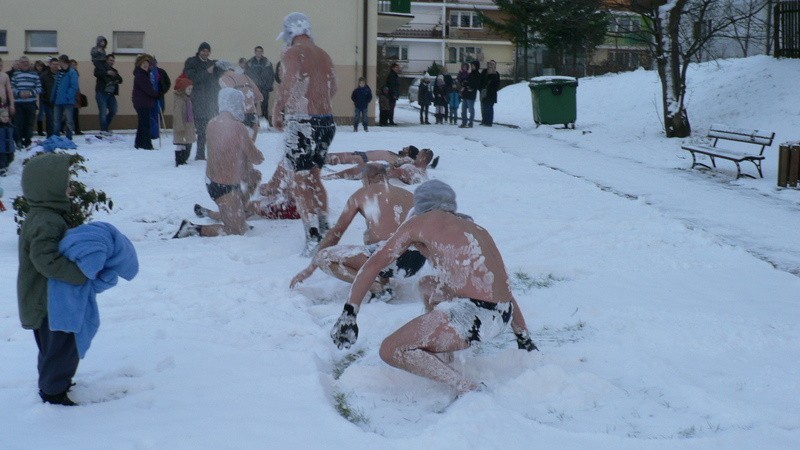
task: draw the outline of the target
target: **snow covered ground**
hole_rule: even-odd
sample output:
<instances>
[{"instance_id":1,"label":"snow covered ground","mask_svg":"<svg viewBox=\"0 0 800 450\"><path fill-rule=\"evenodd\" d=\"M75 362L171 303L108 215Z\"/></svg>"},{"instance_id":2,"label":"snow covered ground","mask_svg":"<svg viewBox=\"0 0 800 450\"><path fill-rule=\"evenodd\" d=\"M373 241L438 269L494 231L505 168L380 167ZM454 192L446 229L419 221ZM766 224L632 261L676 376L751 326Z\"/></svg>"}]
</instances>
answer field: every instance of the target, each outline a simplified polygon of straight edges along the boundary
<instances>
[{"instance_id":1,"label":"snow covered ground","mask_svg":"<svg viewBox=\"0 0 800 450\"><path fill-rule=\"evenodd\" d=\"M134 151L132 134L113 144L78 142L90 172L79 179L113 197L114 211L95 218L111 222L132 239L140 256L140 275L99 296L102 326L78 372L72 397L83 405L74 409L41 404L36 393L36 348L31 332L19 328L15 298L17 244L12 210L0 214L0 293L0 335L4 365L0 375L0 448L69 448L799 448L800 437L800 191L776 188L778 143L800 140L800 62L761 57L704 64L690 69L687 107L697 137L712 123L776 131L775 145L766 151L765 178L734 180L735 168L726 160L711 174L689 169L691 158L676 139L665 139L661 131L659 82L654 72L641 71L579 80L577 130L532 125L529 87L524 82L502 90L495 120L518 127L460 129L450 125L419 126L415 110L403 103L396 115L403 126L357 133L340 126L330 151L397 149L409 144L433 149L442 161L429 175L450 183L458 193L459 207L493 234L513 278L514 291L541 352L517 351L512 334L457 355L456 366L489 387L453 402L448 388L386 366L376 354L383 337L421 312L413 278L399 283L395 300L365 305L359 314L360 338L354 349L339 351L328 334L348 293L348 285L318 272L295 290L288 289L289 279L309 261L299 256L303 236L298 221L252 220L253 230L243 237L169 239L183 218L191 218L193 203L213 206L204 189L204 165L195 161L176 170L168 137L161 151ZM257 139L268 160L260 167L267 177L279 159L280 133L269 132ZM326 181L334 219L358 182ZM19 192L20 156L2 183L7 207ZM342 243L360 243L363 224L357 218Z\"/></svg>"}]
</instances>

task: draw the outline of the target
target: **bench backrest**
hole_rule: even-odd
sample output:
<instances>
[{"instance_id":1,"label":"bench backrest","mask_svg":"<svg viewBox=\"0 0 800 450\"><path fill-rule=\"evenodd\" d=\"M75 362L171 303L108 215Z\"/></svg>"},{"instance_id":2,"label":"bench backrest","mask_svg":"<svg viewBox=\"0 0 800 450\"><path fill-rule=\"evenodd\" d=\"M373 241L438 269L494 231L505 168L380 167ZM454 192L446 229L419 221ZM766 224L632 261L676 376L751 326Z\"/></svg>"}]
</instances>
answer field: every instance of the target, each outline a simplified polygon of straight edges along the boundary
<instances>
[{"instance_id":1,"label":"bench backrest","mask_svg":"<svg viewBox=\"0 0 800 450\"><path fill-rule=\"evenodd\" d=\"M721 125L715 124L710 127L708 137L715 139L715 145L717 139L721 139L754 144L762 146L762 152L764 146L771 146L775 133L758 130L739 129L728 127Z\"/></svg>"}]
</instances>

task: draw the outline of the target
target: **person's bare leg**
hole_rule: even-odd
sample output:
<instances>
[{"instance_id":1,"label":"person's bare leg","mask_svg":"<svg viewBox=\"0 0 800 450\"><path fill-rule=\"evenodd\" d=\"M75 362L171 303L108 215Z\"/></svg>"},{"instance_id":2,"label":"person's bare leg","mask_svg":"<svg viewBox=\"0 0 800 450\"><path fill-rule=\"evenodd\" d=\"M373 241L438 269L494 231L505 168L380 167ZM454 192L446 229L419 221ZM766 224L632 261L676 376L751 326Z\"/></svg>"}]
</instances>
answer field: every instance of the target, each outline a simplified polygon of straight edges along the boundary
<instances>
[{"instance_id":1,"label":"person's bare leg","mask_svg":"<svg viewBox=\"0 0 800 450\"><path fill-rule=\"evenodd\" d=\"M206 217L216 221L221 221L221 215L218 211L209 209L207 209L204 213Z\"/></svg>"},{"instance_id":2,"label":"person's bare leg","mask_svg":"<svg viewBox=\"0 0 800 450\"><path fill-rule=\"evenodd\" d=\"M363 165L359 165L331 174L325 175L321 178L327 180L342 179L357 180L361 179L363 169Z\"/></svg>"},{"instance_id":3,"label":"person's bare leg","mask_svg":"<svg viewBox=\"0 0 800 450\"><path fill-rule=\"evenodd\" d=\"M328 196L320 175L320 168L315 167L310 170L310 181L312 189L313 213L317 216L318 222L318 230L322 238L330 228L328 221Z\"/></svg>"},{"instance_id":4,"label":"person's bare leg","mask_svg":"<svg viewBox=\"0 0 800 450\"><path fill-rule=\"evenodd\" d=\"M329 275L346 282L352 283L358 271L368 259L363 246L349 245L340 245L322 249L314 256L314 262L320 270Z\"/></svg>"},{"instance_id":5,"label":"person's bare leg","mask_svg":"<svg viewBox=\"0 0 800 450\"><path fill-rule=\"evenodd\" d=\"M310 177L314 194L313 199L314 203L315 213L320 214L327 214L328 204L328 199L327 192L321 179L320 169L316 167L311 170Z\"/></svg>"},{"instance_id":6,"label":"person's bare leg","mask_svg":"<svg viewBox=\"0 0 800 450\"><path fill-rule=\"evenodd\" d=\"M247 218L250 218L254 216L257 216L260 210L261 206L260 207L261 201L251 200L253 201L248 201L245 205L245 213Z\"/></svg>"},{"instance_id":7,"label":"person's bare leg","mask_svg":"<svg viewBox=\"0 0 800 450\"><path fill-rule=\"evenodd\" d=\"M246 185L245 198L249 200L258 188L262 180L262 173L257 169L251 167L246 176Z\"/></svg>"},{"instance_id":8,"label":"person's bare leg","mask_svg":"<svg viewBox=\"0 0 800 450\"><path fill-rule=\"evenodd\" d=\"M436 305L444 301L452 300L454 296L453 292L446 286L441 283L437 277L429 275L421 278L418 283L418 289L425 305L425 312L432 312ZM454 360L454 356L453 352L437 353L435 356L445 364L452 364Z\"/></svg>"},{"instance_id":9,"label":"person's bare leg","mask_svg":"<svg viewBox=\"0 0 800 450\"><path fill-rule=\"evenodd\" d=\"M264 196L270 198L270 202L274 200L273 197L283 196L290 197L291 186L293 183L293 178L285 166L283 162L280 162L276 168L270 180L266 183L259 186L259 193Z\"/></svg>"},{"instance_id":10,"label":"person's bare leg","mask_svg":"<svg viewBox=\"0 0 800 450\"><path fill-rule=\"evenodd\" d=\"M355 245L341 245L330 247L320 250L314 257L314 262L321 271L333 277L348 283L352 283L359 270L370 257L364 253L364 247ZM377 295L381 293L385 287L385 282L375 281L370 288L370 292Z\"/></svg>"},{"instance_id":11,"label":"person's bare leg","mask_svg":"<svg viewBox=\"0 0 800 450\"><path fill-rule=\"evenodd\" d=\"M302 256L312 256L315 254L318 244L324 236L324 231L321 226L319 205L322 201L322 197L327 205L327 196L319 178L319 169L315 168L311 170L299 171L294 171L294 182L292 188L292 195L295 200L297 211L303 224L305 239L305 246L301 253ZM316 181L313 175L316 171Z\"/></svg>"},{"instance_id":12,"label":"person's bare leg","mask_svg":"<svg viewBox=\"0 0 800 450\"><path fill-rule=\"evenodd\" d=\"M294 182L291 190L296 203L298 212L304 224L310 224L313 218L315 205L314 198L314 185L310 171L296 171L294 174Z\"/></svg>"},{"instance_id":13,"label":"person's bare leg","mask_svg":"<svg viewBox=\"0 0 800 450\"><path fill-rule=\"evenodd\" d=\"M219 208L219 214L222 224L206 225L201 226L200 235L206 237L218 236L223 234L228 235L243 235L247 229L242 192L231 192L217 199L216 202Z\"/></svg>"},{"instance_id":14,"label":"person's bare leg","mask_svg":"<svg viewBox=\"0 0 800 450\"><path fill-rule=\"evenodd\" d=\"M326 157L326 164L332 165L347 164L364 164L363 158L359 156L352 153L329 153Z\"/></svg>"},{"instance_id":15,"label":"person's bare leg","mask_svg":"<svg viewBox=\"0 0 800 450\"><path fill-rule=\"evenodd\" d=\"M390 335L382 342L379 352L381 359L392 366L423 377L444 383L456 389L459 394L477 389L477 385L464 377L449 365L437 358L436 354L451 352L468 348L469 344L460 337L450 325L446 313L439 311L434 311L422 315L412 320Z\"/></svg>"}]
</instances>

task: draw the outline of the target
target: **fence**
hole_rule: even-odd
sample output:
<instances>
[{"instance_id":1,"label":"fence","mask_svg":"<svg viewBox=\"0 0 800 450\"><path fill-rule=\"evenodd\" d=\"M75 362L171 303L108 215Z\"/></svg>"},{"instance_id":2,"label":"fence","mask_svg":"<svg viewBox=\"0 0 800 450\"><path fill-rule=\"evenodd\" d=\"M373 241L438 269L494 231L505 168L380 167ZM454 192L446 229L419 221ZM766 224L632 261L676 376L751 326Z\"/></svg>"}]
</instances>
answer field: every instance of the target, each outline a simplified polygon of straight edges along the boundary
<instances>
[{"instance_id":1,"label":"fence","mask_svg":"<svg viewBox=\"0 0 800 450\"><path fill-rule=\"evenodd\" d=\"M779 57L800 58L800 1L796 0L790 1L781 1L776 4L774 8L774 56Z\"/></svg>"}]
</instances>

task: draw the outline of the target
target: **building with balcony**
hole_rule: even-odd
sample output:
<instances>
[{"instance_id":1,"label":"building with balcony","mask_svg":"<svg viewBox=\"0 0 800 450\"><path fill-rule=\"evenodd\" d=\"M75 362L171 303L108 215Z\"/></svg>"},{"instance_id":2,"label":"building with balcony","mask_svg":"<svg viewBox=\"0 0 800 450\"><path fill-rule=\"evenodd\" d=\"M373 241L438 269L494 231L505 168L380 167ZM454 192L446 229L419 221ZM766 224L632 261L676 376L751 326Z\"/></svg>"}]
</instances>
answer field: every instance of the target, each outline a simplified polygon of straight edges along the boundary
<instances>
[{"instance_id":1,"label":"building with balcony","mask_svg":"<svg viewBox=\"0 0 800 450\"><path fill-rule=\"evenodd\" d=\"M394 5L398 10L408 4L407 13L412 16L406 24L392 30L382 29L380 24L383 19L379 13L378 47L385 62L398 62L402 69L402 76L409 80L422 75L434 63L445 67L450 74L457 73L462 62L480 61L483 67L489 60L495 60L501 77L505 79L512 79L514 64L515 46L511 41L485 27L478 11L493 19L501 17L497 7L492 0L454 0L446 1L406 1L378 2L390 8Z\"/></svg>"},{"instance_id":2,"label":"building with balcony","mask_svg":"<svg viewBox=\"0 0 800 450\"><path fill-rule=\"evenodd\" d=\"M653 38L645 31L646 25L642 17L638 14L625 11L611 10L610 13L608 32L604 42L589 56L585 70L587 75L597 75L610 72L620 72L634 70L640 67L651 68L652 64L651 50L646 40Z\"/></svg>"}]
</instances>

